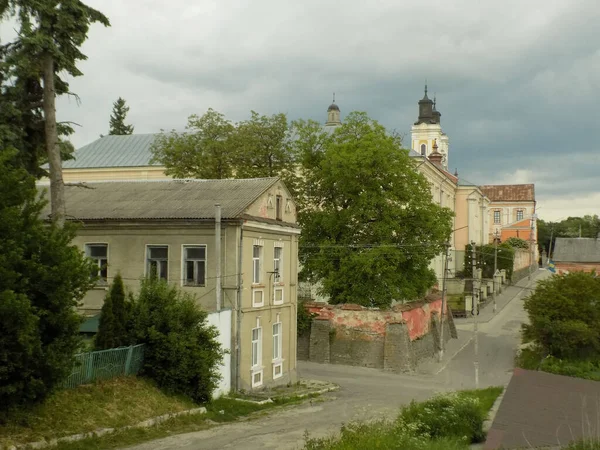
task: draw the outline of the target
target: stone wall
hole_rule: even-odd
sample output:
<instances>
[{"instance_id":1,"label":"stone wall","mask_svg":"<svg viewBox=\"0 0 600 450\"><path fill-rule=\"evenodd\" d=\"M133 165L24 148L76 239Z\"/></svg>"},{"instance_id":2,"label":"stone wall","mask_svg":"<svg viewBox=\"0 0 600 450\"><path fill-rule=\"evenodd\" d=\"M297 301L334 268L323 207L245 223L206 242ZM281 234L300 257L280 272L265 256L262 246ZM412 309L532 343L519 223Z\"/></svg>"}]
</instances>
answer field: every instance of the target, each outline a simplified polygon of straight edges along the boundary
<instances>
[{"instance_id":1,"label":"stone wall","mask_svg":"<svg viewBox=\"0 0 600 450\"><path fill-rule=\"evenodd\" d=\"M414 370L420 361L433 357L441 346L440 320L441 310L441 299L429 297L426 301L410 304L398 305L388 310L382 310L375 308L365 308L358 305L333 305L318 303L308 303L304 306L316 316L312 323L310 332L298 338L298 358L321 363L343 364L391 370L396 372ZM458 337L450 309L444 319L444 341Z\"/></svg>"}]
</instances>

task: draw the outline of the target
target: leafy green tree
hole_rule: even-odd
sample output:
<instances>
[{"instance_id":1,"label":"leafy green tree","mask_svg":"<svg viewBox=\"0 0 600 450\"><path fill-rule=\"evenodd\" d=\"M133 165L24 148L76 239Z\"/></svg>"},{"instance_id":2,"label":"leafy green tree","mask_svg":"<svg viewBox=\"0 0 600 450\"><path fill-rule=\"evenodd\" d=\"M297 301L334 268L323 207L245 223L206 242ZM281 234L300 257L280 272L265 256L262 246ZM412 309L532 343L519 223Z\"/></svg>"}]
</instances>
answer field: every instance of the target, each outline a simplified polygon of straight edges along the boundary
<instances>
[{"instance_id":1,"label":"leafy green tree","mask_svg":"<svg viewBox=\"0 0 600 450\"><path fill-rule=\"evenodd\" d=\"M488 244L481 246L476 246L476 267L482 270L482 278L492 278L494 273L494 261L496 253L496 247L492 244ZM515 250L509 243L508 245L508 241L497 246L497 255L496 266L497 270L505 270L507 278L511 280L514 269L514 264ZM464 265L466 278L471 278L472 274L472 247L469 243L465 248Z\"/></svg>"},{"instance_id":2,"label":"leafy green tree","mask_svg":"<svg viewBox=\"0 0 600 450\"><path fill-rule=\"evenodd\" d=\"M0 3L0 17L15 17L19 23L19 33L16 42L11 46L8 60L19 78L26 83L31 83L20 90L21 94L41 88L42 102L32 106L29 110L41 107L43 111L43 134L49 169L52 218L59 226L63 226L65 218L65 207L60 138L60 129L56 119L56 96L68 92L68 85L58 74L64 72L74 77L83 75L76 65L78 61L87 59L79 49L86 39L89 28L92 23L99 22L108 27L108 19L98 11L87 6L79 0L5 0ZM34 146L31 150L38 152L38 147Z\"/></svg>"},{"instance_id":3,"label":"leafy green tree","mask_svg":"<svg viewBox=\"0 0 600 450\"><path fill-rule=\"evenodd\" d=\"M255 111L251 111L251 119L237 123L233 141L238 151L238 158L236 162L236 178L272 177L281 175L284 170L289 169L292 162L292 155L289 143L289 129L286 115L281 113L270 116L261 115Z\"/></svg>"},{"instance_id":4,"label":"leafy green tree","mask_svg":"<svg viewBox=\"0 0 600 450\"><path fill-rule=\"evenodd\" d=\"M193 296L181 291L176 287L153 276L141 281L141 288L133 310L134 328L133 338L135 342L146 344L143 370L142 374L155 380L159 386L169 391L186 395L198 402L205 402L209 400L219 381L218 365L222 360L222 351L217 339L218 331L207 323L207 313L198 307Z\"/></svg>"},{"instance_id":5,"label":"leafy green tree","mask_svg":"<svg viewBox=\"0 0 600 450\"><path fill-rule=\"evenodd\" d=\"M109 122L110 127L109 131L109 135L129 135L133 134L134 129L133 125L126 125L125 122L127 114L130 108L126 105L126 101L120 97L113 104L113 110Z\"/></svg>"},{"instance_id":6,"label":"leafy green tree","mask_svg":"<svg viewBox=\"0 0 600 450\"><path fill-rule=\"evenodd\" d=\"M563 275L555 275L549 278L538 282L536 289L530 296L525 299L524 307L529 317L529 324L524 326L525 335L536 342L548 353L558 358L600 357L600 278L593 274L581 272L574 272Z\"/></svg>"},{"instance_id":7,"label":"leafy green tree","mask_svg":"<svg viewBox=\"0 0 600 450\"><path fill-rule=\"evenodd\" d=\"M520 238L516 237L510 237L504 242L509 246L513 248L525 249L529 249L529 244L524 240Z\"/></svg>"},{"instance_id":8,"label":"leafy green tree","mask_svg":"<svg viewBox=\"0 0 600 450\"><path fill-rule=\"evenodd\" d=\"M163 132L157 136L152 146L154 161L161 163L166 167L166 173L177 178L223 179L231 177L235 171L236 149L232 139L235 127L224 115L210 108L203 116L193 115L189 117L185 133L178 133L174 131L167 133Z\"/></svg>"},{"instance_id":9,"label":"leafy green tree","mask_svg":"<svg viewBox=\"0 0 600 450\"><path fill-rule=\"evenodd\" d=\"M313 169L303 174L302 184L306 185L311 209L299 216L303 232L300 239L303 274L310 281L319 281L333 304L350 302L370 306L388 306L394 300L413 300L424 294L436 281L435 274L429 267L431 259L442 252L451 233L452 213L449 209L440 207L433 202L429 184L422 174L416 171L407 151L401 148L397 139L387 134L383 127L364 113L353 112L328 140L308 132L304 139L323 140L322 156L313 155L319 160Z\"/></svg>"},{"instance_id":10,"label":"leafy green tree","mask_svg":"<svg viewBox=\"0 0 600 450\"><path fill-rule=\"evenodd\" d=\"M80 318L74 308L92 286L90 278L92 266L79 249L71 244L75 231L70 224L61 229L55 224L44 223L40 218L44 202L38 200L34 179L18 162L18 152L5 146L5 142L0 142L0 208L0 317L0 417L11 409L25 406L42 401L71 371L75 352L79 345L79 332Z\"/></svg>"},{"instance_id":11,"label":"leafy green tree","mask_svg":"<svg viewBox=\"0 0 600 450\"><path fill-rule=\"evenodd\" d=\"M131 339L129 334L130 312L130 306L126 299L124 284L121 275L117 274L114 279L110 290L105 299L101 313L98 332L95 337L95 347L100 350L118 347L128 345Z\"/></svg>"}]
</instances>

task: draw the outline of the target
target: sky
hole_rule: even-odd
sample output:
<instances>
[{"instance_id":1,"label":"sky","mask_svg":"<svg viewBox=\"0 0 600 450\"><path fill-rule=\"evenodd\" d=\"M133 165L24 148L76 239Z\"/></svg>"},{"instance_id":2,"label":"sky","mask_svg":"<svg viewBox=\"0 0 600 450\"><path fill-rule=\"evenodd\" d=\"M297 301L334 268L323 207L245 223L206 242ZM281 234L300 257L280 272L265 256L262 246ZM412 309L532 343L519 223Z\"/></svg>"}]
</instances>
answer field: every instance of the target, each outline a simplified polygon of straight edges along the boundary
<instances>
[{"instance_id":1,"label":"sky","mask_svg":"<svg viewBox=\"0 0 600 450\"><path fill-rule=\"evenodd\" d=\"M251 109L263 114L286 113L290 119L305 118L324 122L333 91L343 116L354 110L364 111L388 128L406 135L405 143L410 146L410 127L416 119L425 81L436 96L443 130L450 137L449 168L463 178L477 184L535 183L539 217L547 221L600 212L600 142L598 138L600 119L600 4L595 0L508 0L497 2L431 0L427 2L387 0L359 1L307 0L292 2L269 0L87 0L87 4L107 14L112 26L93 25L82 49L89 59L78 64L85 76L67 80L80 99L60 98L57 108L58 118L80 124L71 140L77 149L106 133L113 102L121 95L131 108L127 120L135 126L135 133L150 133L173 129L183 130L188 116L214 108L234 121L248 119ZM13 25L2 23L0 33L3 42L11 36Z\"/></svg>"}]
</instances>

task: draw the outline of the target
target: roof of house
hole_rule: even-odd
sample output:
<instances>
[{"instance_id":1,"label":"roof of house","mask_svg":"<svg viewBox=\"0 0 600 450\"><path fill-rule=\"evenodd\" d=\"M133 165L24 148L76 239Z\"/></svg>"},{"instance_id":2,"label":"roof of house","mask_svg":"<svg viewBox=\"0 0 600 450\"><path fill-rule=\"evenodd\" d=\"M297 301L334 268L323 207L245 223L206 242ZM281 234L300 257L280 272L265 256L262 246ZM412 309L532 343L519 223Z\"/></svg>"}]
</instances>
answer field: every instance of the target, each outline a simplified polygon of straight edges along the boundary
<instances>
[{"instance_id":1,"label":"roof of house","mask_svg":"<svg viewBox=\"0 0 600 450\"><path fill-rule=\"evenodd\" d=\"M63 168L67 169L82 168L136 167L158 165L157 163L151 163L152 156L151 146L155 138L156 134L133 134L131 135L110 135L104 136L76 150L74 154L75 159L69 160L63 162Z\"/></svg>"},{"instance_id":2,"label":"roof of house","mask_svg":"<svg viewBox=\"0 0 600 450\"><path fill-rule=\"evenodd\" d=\"M600 263L600 239L594 238L556 238L553 254L553 260L556 262L570 262L593 263Z\"/></svg>"},{"instance_id":3,"label":"roof of house","mask_svg":"<svg viewBox=\"0 0 600 450\"><path fill-rule=\"evenodd\" d=\"M574 440L587 436L597 436L600 420L600 410L597 403L600 398L600 382L516 368L505 393L488 435L484 448L489 449L533 448L565 445Z\"/></svg>"},{"instance_id":4,"label":"roof of house","mask_svg":"<svg viewBox=\"0 0 600 450\"><path fill-rule=\"evenodd\" d=\"M240 218L249 206L255 201L269 188L277 182L279 178L258 178L254 179L199 180L116 181L94 182L79 185L66 185L65 189L67 220L141 220L164 219L215 219L215 204L221 204L222 219ZM49 218L50 208L47 204L42 214L44 218ZM43 190L49 186L38 185L38 189Z\"/></svg>"},{"instance_id":5,"label":"roof of house","mask_svg":"<svg viewBox=\"0 0 600 450\"><path fill-rule=\"evenodd\" d=\"M488 197L493 202L506 202L535 201L535 189L534 184L514 184L509 185L484 185L480 187L486 197Z\"/></svg>"}]
</instances>

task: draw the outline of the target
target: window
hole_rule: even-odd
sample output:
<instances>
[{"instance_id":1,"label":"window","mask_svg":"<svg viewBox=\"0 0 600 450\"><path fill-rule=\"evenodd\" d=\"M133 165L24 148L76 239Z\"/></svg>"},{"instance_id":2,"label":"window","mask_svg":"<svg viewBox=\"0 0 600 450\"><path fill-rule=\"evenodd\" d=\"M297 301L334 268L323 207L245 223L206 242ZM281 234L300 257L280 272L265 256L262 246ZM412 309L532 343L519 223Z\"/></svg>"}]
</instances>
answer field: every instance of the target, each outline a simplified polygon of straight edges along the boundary
<instances>
[{"instance_id":1,"label":"window","mask_svg":"<svg viewBox=\"0 0 600 450\"><path fill-rule=\"evenodd\" d=\"M283 204L283 199L281 195L277 195L276 198L276 220L282 220Z\"/></svg>"},{"instance_id":2,"label":"window","mask_svg":"<svg viewBox=\"0 0 600 450\"><path fill-rule=\"evenodd\" d=\"M252 371L252 387L256 387L262 385L262 330L261 326L256 328L252 329L251 353Z\"/></svg>"},{"instance_id":3,"label":"window","mask_svg":"<svg viewBox=\"0 0 600 450\"><path fill-rule=\"evenodd\" d=\"M500 224L501 222L501 211L499 210L495 210L494 213L494 223L496 224Z\"/></svg>"},{"instance_id":4,"label":"window","mask_svg":"<svg viewBox=\"0 0 600 450\"><path fill-rule=\"evenodd\" d=\"M256 289L252 291L253 300L253 307L260 307L264 306L264 292L262 289L256 290Z\"/></svg>"},{"instance_id":5,"label":"window","mask_svg":"<svg viewBox=\"0 0 600 450\"><path fill-rule=\"evenodd\" d=\"M283 252L283 248L276 246L274 249L274 283L278 283L282 282L283 275L282 271L283 267L282 260Z\"/></svg>"},{"instance_id":6,"label":"window","mask_svg":"<svg viewBox=\"0 0 600 450\"><path fill-rule=\"evenodd\" d=\"M283 296L283 288L275 288L274 291L274 304L277 305L283 304L284 299Z\"/></svg>"},{"instance_id":7,"label":"window","mask_svg":"<svg viewBox=\"0 0 600 450\"><path fill-rule=\"evenodd\" d=\"M253 283L256 284L260 283L262 278L261 276L262 260L262 253L263 247L259 245L253 245Z\"/></svg>"},{"instance_id":8,"label":"window","mask_svg":"<svg viewBox=\"0 0 600 450\"><path fill-rule=\"evenodd\" d=\"M204 286L206 281L206 246L183 246L184 262L184 285L189 286Z\"/></svg>"},{"instance_id":9,"label":"window","mask_svg":"<svg viewBox=\"0 0 600 450\"><path fill-rule=\"evenodd\" d=\"M522 210L517 210L516 215L516 220L519 221L523 220L524 215L524 211Z\"/></svg>"},{"instance_id":10,"label":"window","mask_svg":"<svg viewBox=\"0 0 600 450\"><path fill-rule=\"evenodd\" d=\"M422 156L426 156L427 147L426 144L421 144L420 148L421 154Z\"/></svg>"},{"instance_id":11,"label":"window","mask_svg":"<svg viewBox=\"0 0 600 450\"><path fill-rule=\"evenodd\" d=\"M147 246L147 276L156 276L161 279L168 280L168 246Z\"/></svg>"},{"instance_id":12,"label":"window","mask_svg":"<svg viewBox=\"0 0 600 450\"><path fill-rule=\"evenodd\" d=\"M272 359L273 367L273 379L280 378L283 374L282 368L283 362L282 354L283 348L283 331L282 324L279 320L279 315L277 315L277 322L273 324L273 361Z\"/></svg>"},{"instance_id":13,"label":"window","mask_svg":"<svg viewBox=\"0 0 600 450\"><path fill-rule=\"evenodd\" d=\"M108 254L108 244L85 244L85 251L87 256L94 261L94 268L91 274L92 277L99 277L98 281L101 285L107 283L107 276Z\"/></svg>"}]
</instances>

